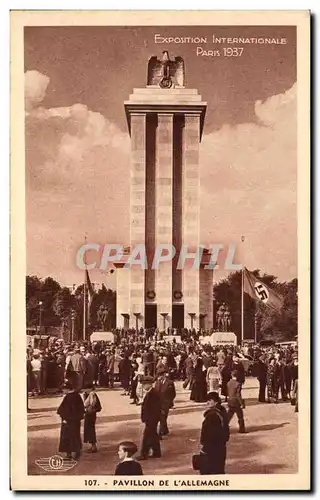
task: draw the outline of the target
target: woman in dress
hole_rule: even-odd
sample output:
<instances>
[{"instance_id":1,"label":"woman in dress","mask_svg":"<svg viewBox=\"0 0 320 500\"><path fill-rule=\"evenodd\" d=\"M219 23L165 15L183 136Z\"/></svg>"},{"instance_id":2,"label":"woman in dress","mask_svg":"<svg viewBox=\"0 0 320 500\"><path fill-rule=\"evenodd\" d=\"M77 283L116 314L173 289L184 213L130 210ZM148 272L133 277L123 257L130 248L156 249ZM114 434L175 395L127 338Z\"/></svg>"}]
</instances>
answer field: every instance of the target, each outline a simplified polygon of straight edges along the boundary
<instances>
[{"instance_id":1,"label":"woman in dress","mask_svg":"<svg viewBox=\"0 0 320 500\"><path fill-rule=\"evenodd\" d=\"M275 374L276 370L275 363L275 358L271 357L269 361L268 367L267 370L267 402L269 403L274 402L276 401L275 394Z\"/></svg>"},{"instance_id":2,"label":"woman in dress","mask_svg":"<svg viewBox=\"0 0 320 500\"><path fill-rule=\"evenodd\" d=\"M221 380L222 378L221 385L221 393L225 398L225 403L227 400L228 395L227 386L230 379L231 381L232 364L232 360L226 358L226 361L221 370Z\"/></svg>"},{"instance_id":3,"label":"woman in dress","mask_svg":"<svg viewBox=\"0 0 320 500\"><path fill-rule=\"evenodd\" d=\"M95 427L96 421L96 417L97 413L101 411L101 404L99 398L96 393L93 385L92 385L89 392L84 392L84 406L85 410L84 425L84 443L88 443L91 445L87 452L92 453L97 453L97 446L96 431Z\"/></svg>"},{"instance_id":4,"label":"woman in dress","mask_svg":"<svg viewBox=\"0 0 320 500\"><path fill-rule=\"evenodd\" d=\"M60 435L59 452L64 452L67 454L67 458L79 458L82 446L80 430L81 425L81 421L84 417L84 406L83 401L79 393L78 389L74 388L77 382L74 378L69 377L68 383L70 391L65 396L57 411L61 418L61 428Z\"/></svg>"},{"instance_id":5,"label":"woman in dress","mask_svg":"<svg viewBox=\"0 0 320 500\"><path fill-rule=\"evenodd\" d=\"M123 357L119 363L119 372L121 385L125 391L121 394L123 395L129 395L129 389L131 373L131 362L127 353L125 353Z\"/></svg>"},{"instance_id":6,"label":"woman in dress","mask_svg":"<svg viewBox=\"0 0 320 500\"><path fill-rule=\"evenodd\" d=\"M219 392L219 390L221 383L221 376L220 371L217 365L216 361L213 360L207 371L206 379L207 385L207 389L208 393L215 392Z\"/></svg>"},{"instance_id":7,"label":"woman in dress","mask_svg":"<svg viewBox=\"0 0 320 500\"><path fill-rule=\"evenodd\" d=\"M203 366L203 361L201 357L199 357L196 362L194 378L194 382L191 391L190 400L193 400L195 402L207 402L207 392L206 377L206 373Z\"/></svg>"}]
</instances>

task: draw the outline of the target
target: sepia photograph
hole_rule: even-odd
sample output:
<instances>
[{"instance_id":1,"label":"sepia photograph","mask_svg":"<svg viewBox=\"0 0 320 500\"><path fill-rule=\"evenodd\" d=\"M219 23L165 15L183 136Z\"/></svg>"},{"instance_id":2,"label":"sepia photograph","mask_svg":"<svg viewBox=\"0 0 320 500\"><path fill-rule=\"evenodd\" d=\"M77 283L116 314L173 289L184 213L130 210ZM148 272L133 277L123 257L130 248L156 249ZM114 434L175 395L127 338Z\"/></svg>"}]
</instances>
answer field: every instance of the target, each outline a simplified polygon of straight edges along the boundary
<instances>
[{"instance_id":1,"label":"sepia photograph","mask_svg":"<svg viewBox=\"0 0 320 500\"><path fill-rule=\"evenodd\" d=\"M309 168L309 15L308 11L266 12L17 12L11 14L12 205L11 454L11 483L14 490L264 490L310 490L310 465Z\"/></svg>"}]
</instances>

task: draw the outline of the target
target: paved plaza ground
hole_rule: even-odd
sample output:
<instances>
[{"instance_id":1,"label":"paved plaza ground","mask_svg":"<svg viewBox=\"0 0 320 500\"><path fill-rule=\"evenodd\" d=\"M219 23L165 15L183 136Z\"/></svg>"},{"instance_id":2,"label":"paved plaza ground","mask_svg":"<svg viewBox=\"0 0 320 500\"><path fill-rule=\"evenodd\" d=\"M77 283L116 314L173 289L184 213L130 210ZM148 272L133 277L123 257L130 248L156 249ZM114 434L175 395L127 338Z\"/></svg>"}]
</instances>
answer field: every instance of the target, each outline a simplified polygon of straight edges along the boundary
<instances>
[{"instance_id":1,"label":"paved plaza ground","mask_svg":"<svg viewBox=\"0 0 320 500\"><path fill-rule=\"evenodd\" d=\"M247 434L239 434L236 415L231 422L231 434L227 451L226 474L273 474L296 473L298 469L298 415L290 403L266 404L257 402L258 384L255 378L247 378L242 394L246 401L245 418ZM99 452L93 455L86 453L85 449L77 465L66 474L71 475L112 475L118 459L117 455L118 443L122 440L132 440L139 444L143 430L143 425L140 420L140 407L130 404L129 397L121 396L122 390L118 388L113 390L104 389L98 390L103 410L98 414L96 427ZM161 441L162 457L141 462L145 474L194 474L191 464L191 455L199 450L199 441L201 425L206 404L193 403L189 400L190 392L182 389L182 382L176 383L177 393L174 409L170 411L168 422L171 434ZM35 464L35 460L57 454L58 450L60 427L60 417L55 413L61 401L62 396L48 396L50 397L30 398L29 403L31 410L28 414L28 474L51 474L42 470Z\"/></svg>"}]
</instances>

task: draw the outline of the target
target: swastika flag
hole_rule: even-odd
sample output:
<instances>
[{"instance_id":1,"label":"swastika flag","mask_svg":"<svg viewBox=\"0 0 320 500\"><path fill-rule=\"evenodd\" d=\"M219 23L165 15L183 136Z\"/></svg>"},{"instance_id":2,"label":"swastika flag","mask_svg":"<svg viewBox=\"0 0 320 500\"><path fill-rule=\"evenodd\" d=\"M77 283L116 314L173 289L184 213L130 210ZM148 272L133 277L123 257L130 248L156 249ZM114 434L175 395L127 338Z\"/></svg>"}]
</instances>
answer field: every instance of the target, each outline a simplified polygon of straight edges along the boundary
<instances>
[{"instance_id":1,"label":"swastika flag","mask_svg":"<svg viewBox=\"0 0 320 500\"><path fill-rule=\"evenodd\" d=\"M244 292L254 299L262 302L268 307L272 309L277 312L280 312L283 305L283 298L277 293L257 278L250 272L244 267Z\"/></svg>"}]
</instances>

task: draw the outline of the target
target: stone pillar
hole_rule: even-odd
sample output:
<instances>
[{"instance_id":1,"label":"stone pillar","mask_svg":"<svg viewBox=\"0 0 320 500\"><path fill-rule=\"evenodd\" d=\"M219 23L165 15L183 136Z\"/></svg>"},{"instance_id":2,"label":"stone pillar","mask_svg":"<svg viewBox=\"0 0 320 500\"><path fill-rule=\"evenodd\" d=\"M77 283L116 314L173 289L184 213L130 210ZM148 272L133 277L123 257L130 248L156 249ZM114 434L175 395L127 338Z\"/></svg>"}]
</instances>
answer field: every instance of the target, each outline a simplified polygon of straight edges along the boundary
<instances>
[{"instance_id":1,"label":"stone pillar","mask_svg":"<svg viewBox=\"0 0 320 500\"><path fill-rule=\"evenodd\" d=\"M116 327L121 328L125 326L124 321L124 314L130 314L130 270L123 267L124 263L115 262L114 264L116 268L116 287L117 291L116 308Z\"/></svg>"},{"instance_id":2,"label":"stone pillar","mask_svg":"<svg viewBox=\"0 0 320 500\"><path fill-rule=\"evenodd\" d=\"M131 113L131 153L132 157L131 166L130 218L130 241L131 253L136 245L145 245L145 193L146 171L146 113ZM139 328L144 326L144 312L145 292L144 279L145 271L139 266L131 266L130 273L131 277L130 290L130 327L136 327L136 319L135 314L140 314L138 321Z\"/></svg>"},{"instance_id":3,"label":"stone pillar","mask_svg":"<svg viewBox=\"0 0 320 500\"><path fill-rule=\"evenodd\" d=\"M200 291L200 314L206 315L205 318L205 328L209 329L213 328L213 270L204 269L204 265L200 269L200 283L199 287Z\"/></svg>"},{"instance_id":4,"label":"stone pillar","mask_svg":"<svg viewBox=\"0 0 320 500\"><path fill-rule=\"evenodd\" d=\"M185 114L185 121L184 139L183 156L183 198L184 202L183 209L183 244L188 246L188 252L196 252L199 246L200 206L200 186L199 163L200 122L200 115L194 114ZM185 322L185 328L191 328L191 324L190 313L195 315L193 318L193 328L199 328L200 297L199 269L192 269L190 265L183 270L183 283Z\"/></svg>"},{"instance_id":5,"label":"stone pillar","mask_svg":"<svg viewBox=\"0 0 320 500\"><path fill-rule=\"evenodd\" d=\"M172 244L172 183L173 161L173 114L165 113L159 113L158 117L156 157L156 245L163 244ZM163 322L165 321L166 328L171 327L172 315L172 260L160 264L156 272L156 293L158 325L163 329ZM167 314L164 319L163 313Z\"/></svg>"}]
</instances>

